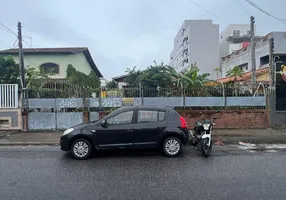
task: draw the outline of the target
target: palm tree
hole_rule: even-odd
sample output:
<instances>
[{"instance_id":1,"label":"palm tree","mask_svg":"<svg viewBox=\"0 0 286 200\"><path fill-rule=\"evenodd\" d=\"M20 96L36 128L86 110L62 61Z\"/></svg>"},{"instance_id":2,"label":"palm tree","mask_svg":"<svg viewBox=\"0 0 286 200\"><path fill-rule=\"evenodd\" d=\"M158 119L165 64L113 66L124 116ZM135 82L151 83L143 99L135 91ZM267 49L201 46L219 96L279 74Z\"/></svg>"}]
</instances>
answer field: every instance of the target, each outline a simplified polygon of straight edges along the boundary
<instances>
[{"instance_id":1,"label":"palm tree","mask_svg":"<svg viewBox=\"0 0 286 200\"><path fill-rule=\"evenodd\" d=\"M178 72L173 68L171 66L167 66L167 70L169 74L172 78L178 88L180 88L183 99L183 104L185 107L185 103L186 89L189 88L194 88L195 90L198 89L197 86L203 86L204 83L208 81L210 81L206 78L210 75L207 73L205 73L201 75L199 75L199 69L196 64L197 63L192 64L191 65L185 73Z\"/></svg>"},{"instance_id":2,"label":"palm tree","mask_svg":"<svg viewBox=\"0 0 286 200\"><path fill-rule=\"evenodd\" d=\"M167 72L170 77L171 75L171 80L172 78L173 82L176 86L176 87L180 88L181 92L182 92L182 96L184 96L183 89L184 91L183 79L183 74L179 72L177 72L174 68L170 66L166 66L167 68Z\"/></svg>"},{"instance_id":3,"label":"palm tree","mask_svg":"<svg viewBox=\"0 0 286 200\"><path fill-rule=\"evenodd\" d=\"M227 72L226 76L229 77L234 77L233 83L234 83L235 94L237 97L237 79L238 77L242 77L243 73L243 71L239 66L235 66L235 67L231 69L228 71Z\"/></svg>"},{"instance_id":4,"label":"palm tree","mask_svg":"<svg viewBox=\"0 0 286 200\"><path fill-rule=\"evenodd\" d=\"M207 78L210 74L209 73L199 74L199 69L195 62L193 65L192 63L189 69L188 69L184 75L186 78L184 78L184 83L186 88L191 89L191 91L196 93L196 95L199 95L199 91L201 91L203 84L210 81L212 81ZM189 79L186 79L187 77ZM204 92L206 92L205 89Z\"/></svg>"},{"instance_id":5,"label":"palm tree","mask_svg":"<svg viewBox=\"0 0 286 200\"><path fill-rule=\"evenodd\" d=\"M217 72L216 73L217 78L215 79L220 79L218 78L219 76L219 72L221 72L221 68L215 68L213 71Z\"/></svg>"},{"instance_id":6,"label":"palm tree","mask_svg":"<svg viewBox=\"0 0 286 200\"><path fill-rule=\"evenodd\" d=\"M238 81L237 80L237 77L241 77L243 74L243 70L238 66L236 66L234 67L228 71L227 72L226 76L229 77L234 77L234 82Z\"/></svg>"}]
</instances>

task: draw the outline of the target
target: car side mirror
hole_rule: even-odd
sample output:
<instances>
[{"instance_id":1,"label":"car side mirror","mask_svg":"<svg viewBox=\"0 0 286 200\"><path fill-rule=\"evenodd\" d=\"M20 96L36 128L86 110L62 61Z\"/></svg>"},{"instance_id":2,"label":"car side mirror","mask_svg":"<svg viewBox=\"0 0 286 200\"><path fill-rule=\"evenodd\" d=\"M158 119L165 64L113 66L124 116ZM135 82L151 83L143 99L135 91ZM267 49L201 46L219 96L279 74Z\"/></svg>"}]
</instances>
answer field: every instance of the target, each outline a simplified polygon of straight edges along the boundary
<instances>
[{"instance_id":1,"label":"car side mirror","mask_svg":"<svg viewBox=\"0 0 286 200\"><path fill-rule=\"evenodd\" d=\"M102 127L106 128L107 126L107 121L106 120L102 120L100 124L101 124Z\"/></svg>"}]
</instances>

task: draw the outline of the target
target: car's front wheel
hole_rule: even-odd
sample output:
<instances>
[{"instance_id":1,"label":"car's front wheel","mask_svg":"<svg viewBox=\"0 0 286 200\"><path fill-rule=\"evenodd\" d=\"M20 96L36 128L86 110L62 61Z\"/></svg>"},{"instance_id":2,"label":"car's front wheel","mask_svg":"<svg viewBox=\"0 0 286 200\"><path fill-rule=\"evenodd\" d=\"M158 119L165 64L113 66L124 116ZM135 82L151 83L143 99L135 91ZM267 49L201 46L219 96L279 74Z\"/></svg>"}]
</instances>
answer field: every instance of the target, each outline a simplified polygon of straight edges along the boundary
<instances>
[{"instance_id":1,"label":"car's front wheel","mask_svg":"<svg viewBox=\"0 0 286 200\"><path fill-rule=\"evenodd\" d=\"M89 141L85 139L76 139L71 146L71 153L74 158L81 160L87 159L90 155L92 150L91 145Z\"/></svg>"},{"instance_id":2,"label":"car's front wheel","mask_svg":"<svg viewBox=\"0 0 286 200\"><path fill-rule=\"evenodd\" d=\"M179 138L175 137L169 137L167 138L166 138L163 144L163 151L165 154L166 155L170 157L174 157L180 155L181 151L182 153L183 148L182 144Z\"/></svg>"}]
</instances>

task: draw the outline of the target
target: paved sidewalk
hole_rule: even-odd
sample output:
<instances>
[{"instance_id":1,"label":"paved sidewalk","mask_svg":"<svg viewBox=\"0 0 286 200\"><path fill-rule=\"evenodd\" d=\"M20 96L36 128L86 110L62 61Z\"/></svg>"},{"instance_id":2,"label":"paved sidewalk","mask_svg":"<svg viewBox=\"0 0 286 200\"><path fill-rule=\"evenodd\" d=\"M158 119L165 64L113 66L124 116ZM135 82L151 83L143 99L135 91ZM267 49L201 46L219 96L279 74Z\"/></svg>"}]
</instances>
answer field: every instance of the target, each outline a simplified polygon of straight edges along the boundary
<instances>
[{"instance_id":1,"label":"paved sidewalk","mask_svg":"<svg viewBox=\"0 0 286 200\"><path fill-rule=\"evenodd\" d=\"M225 144L237 144L240 142L259 144L286 144L286 129L273 129L270 128L266 129L215 129L213 137L215 142L218 138ZM26 133L13 131L0 131L0 145L59 145L60 136L62 135L62 132L30 132Z\"/></svg>"},{"instance_id":2,"label":"paved sidewalk","mask_svg":"<svg viewBox=\"0 0 286 200\"><path fill-rule=\"evenodd\" d=\"M286 144L286 129L276 129L268 128L266 129L220 129L214 130L214 132L213 136L215 140L219 138L224 144L237 144L240 142L252 143L257 144Z\"/></svg>"},{"instance_id":3,"label":"paved sidewalk","mask_svg":"<svg viewBox=\"0 0 286 200\"><path fill-rule=\"evenodd\" d=\"M23 132L5 132L8 133L4 136L0 134L0 145L59 145L60 137L62 134L62 132L27 132L29 133Z\"/></svg>"}]
</instances>

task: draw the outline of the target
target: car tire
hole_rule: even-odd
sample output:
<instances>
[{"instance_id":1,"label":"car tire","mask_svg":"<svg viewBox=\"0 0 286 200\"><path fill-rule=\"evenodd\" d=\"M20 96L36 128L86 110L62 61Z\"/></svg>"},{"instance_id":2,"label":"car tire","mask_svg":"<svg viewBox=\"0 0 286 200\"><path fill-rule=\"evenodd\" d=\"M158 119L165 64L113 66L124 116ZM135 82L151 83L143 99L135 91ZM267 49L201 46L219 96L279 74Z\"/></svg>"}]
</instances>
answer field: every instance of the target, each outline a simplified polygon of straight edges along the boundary
<instances>
[{"instance_id":1,"label":"car tire","mask_svg":"<svg viewBox=\"0 0 286 200\"><path fill-rule=\"evenodd\" d=\"M76 139L71 146L71 148L70 150L73 157L79 160L83 160L88 158L91 155L92 149L91 143L88 140L84 139Z\"/></svg>"},{"instance_id":2,"label":"car tire","mask_svg":"<svg viewBox=\"0 0 286 200\"><path fill-rule=\"evenodd\" d=\"M163 143L163 146L162 146L164 154L169 157L175 157L180 155L183 150L183 146L180 139L176 137L169 137L165 139Z\"/></svg>"}]
</instances>

